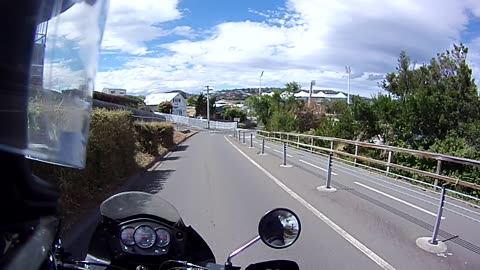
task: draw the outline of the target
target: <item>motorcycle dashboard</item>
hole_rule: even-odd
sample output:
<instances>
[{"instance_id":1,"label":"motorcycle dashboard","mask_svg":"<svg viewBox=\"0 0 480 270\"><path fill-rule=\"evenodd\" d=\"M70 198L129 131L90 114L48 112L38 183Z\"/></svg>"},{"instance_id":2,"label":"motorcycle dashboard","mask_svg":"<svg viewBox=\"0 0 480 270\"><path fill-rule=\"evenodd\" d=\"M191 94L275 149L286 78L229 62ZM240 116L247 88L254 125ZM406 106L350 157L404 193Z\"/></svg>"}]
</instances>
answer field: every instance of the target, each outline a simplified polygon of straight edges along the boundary
<instances>
[{"instance_id":1,"label":"motorcycle dashboard","mask_svg":"<svg viewBox=\"0 0 480 270\"><path fill-rule=\"evenodd\" d=\"M127 254L147 256L164 255L168 254L171 248L178 242L184 239L183 233L161 223L146 219L129 221L119 224L118 237L122 252Z\"/></svg>"}]
</instances>

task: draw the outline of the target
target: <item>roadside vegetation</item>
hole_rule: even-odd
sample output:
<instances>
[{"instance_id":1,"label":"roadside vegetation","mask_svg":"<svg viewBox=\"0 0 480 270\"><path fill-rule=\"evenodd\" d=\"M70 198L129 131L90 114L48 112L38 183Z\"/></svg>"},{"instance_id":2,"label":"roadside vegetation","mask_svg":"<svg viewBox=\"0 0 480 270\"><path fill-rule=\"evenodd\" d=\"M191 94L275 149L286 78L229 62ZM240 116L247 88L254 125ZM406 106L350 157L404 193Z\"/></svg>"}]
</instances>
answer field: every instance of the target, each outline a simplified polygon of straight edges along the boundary
<instances>
[{"instance_id":1,"label":"roadside vegetation","mask_svg":"<svg viewBox=\"0 0 480 270\"><path fill-rule=\"evenodd\" d=\"M418 65L413 62L405 51L400 53L396 70L387 74L379 86L384 91L367 99L354 96L349 107L345 101L327 101L309 106L306 102L297 100L292 96L298 86L294 82L286 85L286 91L275 90L273 96L252 96L246 102L260 122L264 125L266 130L296 132L368 142L378 142L388 145L434 152L473 159L480 160L480 102L477 85L472 77L472 71L467 62L468 48L461 44L438 54L425 64ZM443 174L480 184L480 169L472 167L448 163L441 168ZM395 163L432 172L436 169L436 161L399 153L395 158ZM386 154L380 151L372 150L361 154L382 160ZM464 188L462 191L480 197L477 191ZM402 172L409 177L414 175Z\"/></svg>"},{"instance_id":2,"label":"roadside vegetation","mask_svg":"<svg viewBox=\"0 0 480 270\"><path fill-rule=\"evenodd\" d=\"M186 139L184 134L174 135L174 130L171 124L167 123L135 121L131 112L115 110L95 109L92 114L89 132L89 140L87 152L87 163L85 169L81 170L60 167L53 165L32 161L32 171L38 176L57 185L61 189L60 208L61 216L67 218L67 223L70 223L83 212L96 206L122 185L128 177L146 168L160 155L165 153L178 142L173 138Z\"/></svg>"}]
</instances>

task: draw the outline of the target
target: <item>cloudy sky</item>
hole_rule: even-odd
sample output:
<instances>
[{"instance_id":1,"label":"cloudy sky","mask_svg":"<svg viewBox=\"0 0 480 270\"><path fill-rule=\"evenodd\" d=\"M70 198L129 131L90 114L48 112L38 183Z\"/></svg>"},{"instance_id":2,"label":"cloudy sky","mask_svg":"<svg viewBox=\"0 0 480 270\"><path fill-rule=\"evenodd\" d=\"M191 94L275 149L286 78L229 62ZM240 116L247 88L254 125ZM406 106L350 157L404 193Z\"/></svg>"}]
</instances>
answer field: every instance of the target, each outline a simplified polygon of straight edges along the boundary
<instances>
[{"instance_id":1,"label":"cloudy sky","mask_svg":"<svg viewBox=\"0 0 480 270\"><path fill-rule=\"evenodd\" d=\"M122 0L111 0L95 89L100 90L104 87L126 88L130 94L150 94L175 89L182 89L196 94L207 84L218 90L241 87L259 87L259 75L263 69L262 86L281 86L290 81L296 81L306 88L311 80L316 80L318 89L334 89L346 91L345 65L350 65L352 70L351 93L369 96L379 91L377 84L386 72L394 70L399 52L404 49L417 63L427 62L437 53L451 47L453 42L464 42L470 49L469 61L474 69L475 77L480 79L480 1L476 0L288 0L144 0L140 1Z\"/></svg>"}]
</instances>

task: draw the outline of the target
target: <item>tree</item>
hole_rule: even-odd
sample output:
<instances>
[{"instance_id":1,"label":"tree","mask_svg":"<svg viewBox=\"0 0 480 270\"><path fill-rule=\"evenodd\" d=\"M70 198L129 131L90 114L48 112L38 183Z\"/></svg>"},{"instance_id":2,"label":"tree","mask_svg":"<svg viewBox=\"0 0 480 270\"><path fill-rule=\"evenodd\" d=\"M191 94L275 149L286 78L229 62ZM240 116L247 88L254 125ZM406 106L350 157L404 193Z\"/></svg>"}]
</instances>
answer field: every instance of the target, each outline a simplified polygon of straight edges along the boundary
<instances>
[{"instance_id":1,"label":"tree","mask_svg":"<svg viewBox=\"0 0 480 270\"><path fill-rule=\"evenodd\" d=\"M163 102L162 101L159 105L158 103L158 110L159 112L171 114L173 109L171 102L167 101Z\"/></svg>"},{"instance_id":2,"label":"tree","mask_svg":"<svg viewBox=\"0 0 480 270\"><path fill-rule=\"evenodd\" d=\"M209 99L209 106L210 118L215 119L216 119L216 104L215 106L216 101L216 97L214 96L210 96Z\"/></svg>"},{"instance_id":3,"label":"tree","mask_svg":"<svg viewBox=\"0 0 480 270\"><path fill-rule=\"evenodd\" d=\"M206 115L206 98L203 94L198 95L195 104L196 116L200 116L205 117Z\"/></svg>"},{"instance_id":4,"label":"tree","mask_svg":"<svg viewBox=\"0 0 480 270\"><path fill-rule=\"evenodd\" d=\"M188 98L187 101L187 105L190 106L195 106L197 101L196 97L194 96L192 96Z\"/></svg>"},{"instance_id":5,"label":"tree","mask_svg":"<svg viewBox=\"0 0 480 270\"><path fill-rule=\"evenodd\" d=\"M223 117L225 120L234 121L235 118L240 118L240 122L244 122L246 119L246 113L241 109L237 107L229 107L225 109L223 113Z\"/></svg>"}]
</instances>

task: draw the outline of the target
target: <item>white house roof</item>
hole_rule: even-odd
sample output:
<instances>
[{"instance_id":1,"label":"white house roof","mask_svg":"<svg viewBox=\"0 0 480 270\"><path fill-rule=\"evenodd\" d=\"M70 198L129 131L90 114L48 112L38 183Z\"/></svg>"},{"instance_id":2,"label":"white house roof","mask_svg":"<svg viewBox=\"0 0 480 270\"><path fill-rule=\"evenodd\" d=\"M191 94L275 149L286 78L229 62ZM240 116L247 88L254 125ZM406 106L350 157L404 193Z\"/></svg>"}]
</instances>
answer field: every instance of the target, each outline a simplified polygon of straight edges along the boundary
<instances>
[{"instance_id":1,"label":"white house roof","mask_svg":"<svg viewBox=\"0 0 480 270\"><path fill-rule=\"evenodd\" d=\"M336 94L327 94L322 91L312 94L312 97L317 98L325 98L340 99L344 99L348 97L343 93L340 92Z\"/></svg>"},{"instance_id":2,"label":"white house roof","mask_svg":"<svg viewBox=\"0 0 480 270\"><path fill-rule=\"evenodd\" d=\"M180 96L182 96L178 93L157 93L155 94L151 94L146 97L145 102L146 105L157 105L163 102L170 101L172 101L175 97Z\"/></svg>"},{"instance_id":3,"label":"white house roof","mask_svg":"<svg viewBox=\"0 0 480 270\"><path fill-rule=\"evenodd\" d=\"M294 94L295 97L300 98L307 98L309 97L309 93L305 91L301 91L299 92Z\"/></svg>"},{"instance_id":4,"label":"white house roof","mask_svg":"<svg viewBox=\"0 0 480 270\"><path fill-rule=\"evenodd\" d=\"M343 93L340 92L336 94L331 97L332 98L347 98L347 96Z\"/></svg>"},{"instance_id":5,"label":"white house roof","mask_svg":"<svg viewBox=\"0 0 480 270\"><path fill-rule=\"evenodd\" d=\"M274 94L274 92L264 92L262 93L261 94L261 95L266 96L266 95L271 96L275 95Z\"/></svg>"}]
</instances>

